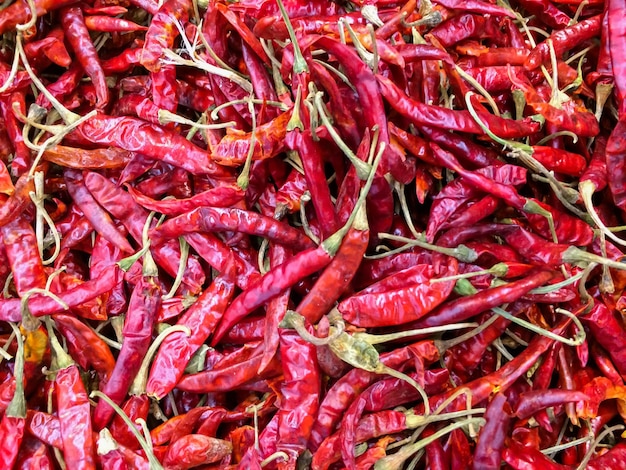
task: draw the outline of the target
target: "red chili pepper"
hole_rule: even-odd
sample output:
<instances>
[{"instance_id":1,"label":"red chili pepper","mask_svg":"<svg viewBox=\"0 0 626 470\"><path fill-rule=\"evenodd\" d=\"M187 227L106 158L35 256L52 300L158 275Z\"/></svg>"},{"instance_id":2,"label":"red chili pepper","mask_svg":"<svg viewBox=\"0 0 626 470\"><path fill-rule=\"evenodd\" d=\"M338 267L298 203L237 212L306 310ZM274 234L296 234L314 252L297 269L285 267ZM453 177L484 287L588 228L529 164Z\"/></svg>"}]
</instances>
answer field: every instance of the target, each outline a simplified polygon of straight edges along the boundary
<instances>
[{"instance_id":1,"label":"red chili pepper","mask_svg":"<svg viewBox=\"0 0 626 470\"><path fill-rule=\"evenodd\" d=\"M498 393L491 399L484 416L486 421L485 426L481 429L478 440L472 463L472 468L476 470L480 469L491 470L500 468L502 459L501 455L505 445L505 440L511 420L511 411L506 396L502 393Z\"/></svg>"},{"instance_id":2,"label":"red chili pepper","mask_svg":"<svg viewBox=\"0 0 626 470\"><path fill-rule=\"evenodd\" d=\"M278 431L277 451L286 452L289 457L288 465L294 465L298 457L306 448L317 411L321 392L321 378L315 352L315 346L303 340L296 332L282 329L280 333L280 353L285 378L280 390L281 396L281 402L278 413L279 426Z\"/></svg>"},{"instance_id":3,"label":"red chili pepper","mask_svg":"<svg viewBox=\"0 0 626 470\"><path fill-rule=\"evenodd\" d=\"M181 135L146 122L139 119L126 116L118 117L113 117L102 115L96 115L80 125L75 132L81 138L98 145L118 147L128 151L141 153L148 157L163 161L186 170L194 174L209 174L217 177L227 176L228 171L220 167L212 161L208 153L191 143ZM128 139L128 135L133 135L136 139Z\"/></svg>"},{"instance_id":4,"label":"red chili pepper","mask_svg":"<svg viewBox=\"0 0 626 470\"><path fill-rule=\"evenodd\" d=\"M126 395L131 382L139 369L143 358L150 344L154 322L160 302L160 288L152 279L142 276L136 286L131 297L124 323L122 348L110 377L101 389L115 404L120 404ZM100 400L94 412L93 420L95 429L102 429L110 420L115 411L104 402Z\"/></svg>"},{"instance_id":5,"label":"red chili pepper","mask_svg":"<svg viewBox=\"0 0 626 470\"><path fill-rule=\"evenodd\" d=\"M600 34L602 23L602 15L597 15L569 26L563 29L553 32L549 38L552 42L556 56L559 57L565 52L575 47L579 44ZM543 64L547 64L550 60L550 52L548 44L544 41L533 49L525 63L525 67L529 70L534 70Z\"/></svg>"},{"instance_id":6,"label":"red chili pepper","mask_svg":"<svg viewBox=\"0 0 626 470\"><path fill-rule=\"evenodd\" d=\"M115 366L115 360L108 346L91 328L81 321L73 316L64 314L57 314L53 317L60 333L64 336L75 352L80 366L87 370L91 366L99 375L101 381L106 382L110 376Z\"/></svg>"},{"instance_id":7,"label":"red chili pepper","mask_svg":"<svg viewBox=\"0 0 626 470\"><path fill-rule=\"evenodd\" d=\"M95 85L97 98L97 105L99 109L104 109L107 105L109 101L109 93L105 75L102 69L98 55L89 35L81 9L78 7L67 7L62 9L60 14L63 27L66 37L78 60L85 72L90 78Z\"/></svg>"},{"instance_id":8,"label":"red chili pepper","mask_svg":"<svg viewBox=\"0 0 626 470\"><path fill-rule=\"evenodd\" d=\"M377 76L381 92L390 105L398 112L417 126L430 126L445 129L452 128L466 133L483 134L482 130L467 111L458 111L438 106L424 104L410 98L390 80L381 76ZM481 111L480 117L490 130L496 135L507 138L525 137L534 133L538 130L538 125L527 120L521 121L515 121L497 117Z\"/></svg>"},{"instance_id":9,"label":"red chili pepper","mask_svg":"<svg viewBox=\"0 0 626 470\"><path fill-rule=\"evenodd\" d=\"M17 25L27 23L31 18L31 13L27 3L22 1L11 4L0 13L0 34L13 30ZM37 18L43 16L49 12L63 7L69 5L76 3L76 0L34 0Z\"/></svg>"},{"instance_id":10,"label":"red chili pepper","mask_svg":"<svg viewBox=\"0 0 626 470\"><path fill-rule=\"evenodd\" d=\"M89 172L84 176L85 184L94 197L109 213L122 222L132 236L139 244L142 240L142 233L148 214L135 202L131 196L97 173ZM171 240L166 243L154 247L151 251L158 265L167 271L172 277L176 277L181 254L178 243ZM192 293L199 292L205 279L204 272L196 258L189 256L187 268L183 277L183 283L188 286Z\"/></svg>"},{"instance_id":11,"label":"red chili pepper","mask_svg":"<svg viewBox=\"0 0 626 470\"><path fill-rule=\"evenodd\" d=\"M521 445L515 441L511 441L503 451L502 456L503 460L514 469L521 470L531 468L541 468L547 470L567 470L572 467L558 464L535 448Z\"/></svg>"},{"instance_id":12,"label":"red chili pepper","mask_svg":"<svg viewBox=\"0 0 626 470\"><path fill-rule=\"evenodd\" d=\"M92 15L84 17L85 25L89 31L108 32L125 32L144 31L148 29L147 27L139 25L131 21L121 18L115 18L108 16Z\"/></svg>"},{"instance_id":13,"label":"red chili pepper","mask_svg":"<svg viewBox=\"0 0 626 470\"><path fill-rule=\"evenodd\" d=\"M537 18L550 27L560 30L569 26L572 19L549 0L520 0L520 5L530 13L537 16Z\"/></svg>"},{"instance_id":14,"label":"red chili pepper","mask_svg":"<svg viewBox=\"0 0 626 470\"><path fill-rule=\"evenodd\" d=\"M13 468L17 460L19 451L24 437L24 433L26 426L26 401L24 393L24 344L19 329L12 325L17 336L17 343L18 345L14 365L14 375L16 384L13 398L4 412L4 416L0 422L0 437L3 443L0 455L0 462L4 468Z\"/></svg>"},{"instance_id":15,"label":"red chili pepper","mask_svg":"<svg viewBox=\"0 0 626 470\"><path fill-rule=\"evenodd\" d=\"M234 263L228 263L220 276L214 279L212 283L178 321L177 324L188 326L192 331L192 335L188 337L183 333L173 333L164 340L153 362L146 388L147 395L161 399L174 388L183 374L187 363L194 353L206 340L211 334L224 312L234 293Z\"/></svg>"},{"instance_id":16,"label":"red chili pepper","mask_svg":"<svg viewBox=\"0 0 626 470\"><path fill-rule=\"evenodd\" d=\"M62 349L48 322L49 336L55 359L55 364L58 369L54 381L56 396L56 408L60 426L63 445L63 455L65 462L73 468L82 469L96 469L95 460L96 450L92 432L90 406L88 397L77 367L69 356ZM77 422L82 424L76 427Z\"/></svg>"}]
</instances>

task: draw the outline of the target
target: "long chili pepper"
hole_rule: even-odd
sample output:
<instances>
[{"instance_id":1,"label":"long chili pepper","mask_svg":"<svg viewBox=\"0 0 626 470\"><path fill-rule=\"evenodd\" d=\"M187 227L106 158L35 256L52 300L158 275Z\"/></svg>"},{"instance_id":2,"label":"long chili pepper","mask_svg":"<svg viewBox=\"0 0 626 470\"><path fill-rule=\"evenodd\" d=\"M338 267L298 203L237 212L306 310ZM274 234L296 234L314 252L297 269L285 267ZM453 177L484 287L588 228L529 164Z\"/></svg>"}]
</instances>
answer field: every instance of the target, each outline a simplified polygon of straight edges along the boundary
<instances>
[{"instance_id":1,"label":"long chili pepper","mask_svg":"<svg viewBox=\"0 0 626 470\"><path fill-rule=\"evenodd\" d=\"M303 167L308 190L311 194L311 199L317 218L325 222L322 227L324 239L336 231L337 227L336 215L333 205L329 188L324 173L324 164L320 145L315 142L311 133L294 130L287 134L287 144L292 150L296 150L299 154Z\"/></svg>"},{"instance_id":2,"label":"long chili pepper","mask_svg":"<svg viewBox=\"0 0 626 470\"><path fill-rule=\"evenodd\" d=\"M83 139L98 145L119 147L128 151L140 153L184 169L194 174L209 174L217 177L226 176L230 173L211 160L209 153L192 144L180 134L129 116L113 117L98 114L94 116L80 125L74 132ZM132 135L133 139L126 138Z\"/></svg>"},{"instance_id":3,"label":"long chili pepper","mask_svg":"<svg viewBox=\"0 0 626 470\"><path fill-rule=\"evenodd\" d=\"M91 79L95 86L97 98L97 105L99 109L104 109L107 105L109 101L109 93L105 75L102 69L98 55L89 35L82 12L81 8L72 6L63 8L60 13L61 23L65 32L66 37L78 60L85 72Z\"/></svg>"},{"instance_id":4,"label":"long chili pepper","mask_svg":"<svg viewBox=\"0 0 626 470\"><path fill-rule=\"evenodd\" d=\"M292 466L298 457L306 448L319 404L319 399L321 392L321 376L315 353L315 346L303 340L296 332L282 329L280 333L280 351L285 379L280 389L281 397L281 403L278 413L279 426L278 431L277 451L284 451L289 457L287 465Z\"/></svg>"},{"instance_id":5,"label":"long chili pepper","mask_svg":"<svg viewBox=\"0 0 626 470\"><path fill-rule=\"evenodd\" d=\"M12 468L16 462L23 438L26 425L26 402L24 394L24 343L22 338L22 334L16 326L10 323L15 332L18 345L16 355L14 367L15 384L16 384L13 398L4 412L4 416L0 422L0 437L3 443L2 450L0 453L0 461L4 468Z\"/></svg>"},{"instance_id":6,"label":"long chili pepper","mask_svg":"<svg viewBox=\"0 0 626 470\"><path fill-rule=\"evenodd\" d=\"M582 321L587 324L589 328L596 340L609 354L615 366L621 374L626 374L626 331L622 325L605 304L600 301L596 301L591 311L582 317ZM611 334L605 334L605 332L610 330Z\"/></svg>"},{"instance_id":7,"label":"long chili pepper","mask_svg":"<svg viewBox=\"0 0 626 470\"><path fill-rule=\"evenodd\" d=\"M416 322L410 324L410 328L421 328L438 326L462 321L499 305L516 301L529 291L546 283L554 277L554 272L540 270L521 279L504 286L496 287L477 292L473 295L456 299L442 305L426 316Z\"/></svg>"},{"instance_id":8,"label":"long chili pepper","mask_svg":"<svg viewBox=\"0 0 626 470\"><path fill-rule=\"evenodd\" d=\"M235 208L202 207L168 220L158 227L150 231L150 238L155 247L172 238L196 232L234 231L259 236L299 249L306 249L312 246L313 242L300 231L282 222L251 211Z\"/></svg>"},{"instance_id":9,"label":"long chili pepper","mask_svg":"<svg viewBox=\"0 0 626 470\"><path fill-rule=\"evenodd\" d=\"M114 403L119 404L123 401L132 380L141 366L141 362L150 344L153 329L157 313L161 300L161 288L153 279L157 272L148 253L144 260L144 274L136 284L130 299L122 330L123 338L122 346L114 368L108 380L101 389ZM104 401L99 401L93 416L94 427L99 430L106 426L115 411Z\"/></svg>"},{"instance_id":10,"label":"long chili pepper","mask_svg":"<svg viewBox=\"0 0 626 470\"><path fill-rule=\"evenodd\" d=\"M483 134L483 130L473 119L468 112L453 110L437 106L424 104L410 98L390 80L381 76L377 76L381 92L390 105L399 113L417 126L429 126L444 129L452 128L463 132L475 134ZM491 131L500 136L510 138L525 137L534 133L539 129L536 123L532 123L527 120L521 121L515 121L501 118L485 113L481 113L481 117Z\"/></svg>"},{"instance_id":11,"label":"long chili pepper","mask_svg":"<svg viewBox=\"0 0 626 470\"><path fill-rule=\"evenodd\" d=\"M82 469L94 469L96 450L92 432L90 407L88 397L77 367L70 357L61 347L52 329L51 321L46 322L47 327L54 358L53 364L56 375L54 380L56 396L56 407L61 429L61 433L63 444L63 455L65 462L73 468ZM81 423L78 427L75 423Z\"/></svg>"},{"instance_id":12,"label":"long chili pepper","mask_svg":"<svg viewBox=\"0 0 626 470\"><path fill-rule=\"evenodd\" d=\"M99 206L84 184L84 180L80 171L68 169L64 173L64 178L69 192L73 199L93 225L96 230L104 237L123 251L127 253L132 253L133 249L125 238L114 225L113 222L106 212Z\"/></svg>"},{"instance_id":13,"label":"long chili pepper","mask_svg":"<svg viewBox=\"0 0 626 470\"><path fill-rule=\"evenodd\" d=\"M158 212L165 215L176 216L186 213L202 206L223 207L230 207L243 199L244 195L243 191L237 186L229 186L225 185L216 187L200 193L196 194L190 198L179 200L175 199L157 200L150 198L136 190L131 186L127 186L128 191L138 204L150 211Z\"/></svg>"},{"instance_id":14,"label":"long chili pepper","mask_svg":"<svg viewBox=\"0 0 626 470\"><path fill-rule=\"evenodd\" d=\"M174 388L183 374L187 363L192 356L211 334L224 312L234 293L234 262L228 262L220 276L216 277L211 284L179 320L177 324L189 327L193 333L189 337L183 334L173 334L166 338L154 359L146 387L147 394L158 399L162 398Z\"/></svg>"},{"instance_id":15,"label":"long chili pepper","mask_svg":"<svg viewBox=\"0 0 626 470\"><path fill-rule=\"evenodd\" d=\"M543 409L561 404L581 401L586 401L590 398L582 392L575 390L547 389L549 390L540 390L525 392L520 395L519 400L515 408L515 416L521 419L525 419L530 417L539 411Z\"/></svg>"},{"instance_id":16,"label":"long chili pepper","mask_svg":"<svg viewBox=\"0 0 626 470\"><path fill-rule=\"evenodd\" d=\"M320 276L312 288L302 300L295 310L307 319L311 324L315 324L321 317L327 313L346 290L357 272L366 250L369 240L369 231L366 218L363 225L354 224L352 229L347 233L335 257Z\"/></svg>"},{"instance_id":17,"label":"long chili pepper","mask_svg":"<svg viewBox=\"0 0 626 470\"><path fill-rule=\"evenodd\" d=\"M139 25L131 21L121 18L114 18L109 16L99 15L90 15L84 17L84 22L87 29L91 31L106 32L125 32L144 31L148 29L145 26Z\"/></svg>"},{"instance_id":18,"label":"long chili pepper","mask_svg":"<svg viewBox=\"0 0 626 470\"><path fill-rule=\"evenodd\" d=\"M565 52L575 47L579 44L599 34L601 30L602 22L602 15L596 15L560 30L553 32L549 39L552 43L556 56L559 57ZM524 65L528 70L533 70L541 65L549 62L550 58L550 48L546 40L534 48L530 53Z\"/></svg>"}]
</instances>

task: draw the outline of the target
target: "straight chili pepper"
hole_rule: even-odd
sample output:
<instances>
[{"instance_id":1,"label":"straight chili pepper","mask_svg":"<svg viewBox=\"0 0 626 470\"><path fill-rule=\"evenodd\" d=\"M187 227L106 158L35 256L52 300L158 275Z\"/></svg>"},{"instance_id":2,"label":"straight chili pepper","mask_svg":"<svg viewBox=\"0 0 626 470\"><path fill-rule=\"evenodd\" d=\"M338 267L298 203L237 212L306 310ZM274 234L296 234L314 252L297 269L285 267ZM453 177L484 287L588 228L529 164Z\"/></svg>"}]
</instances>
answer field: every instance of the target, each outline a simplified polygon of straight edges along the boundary
<instances>
[{"instance_id":1,"label":"straight chili pepper","mask_svg":"<svg viewBox=\"0 0 626 470\"><path fill-rule=\"evenodd\" d=\"M12 327L16 333L17 347L14 366L15 385L16 384L13 398L4 412L4 416L0 422L0 439L2 439L3 445L0 454L0 462L5 469L13 468L17 460L19 451L24 437L24 433L26 426L26 401L24 393L24 344L21 333L17 327L11 324Z\"/></svg>"},{"instance_id":2,"label":"straight chili pepper","mask_svg":"<svg viewBox=\"0 0 626 470\"><path fill-rule=\"evenodd\" d=\"M150 344L154 323L161 298L160 288L151 277L142 276L133 290L124 323L122 347L111 375L105 385L101 388L102 392L109 396L116 404L120 404L125 397L132 380L141 366L141 362ZM94 428L99 429L105 427L115 411L103 401L99 401L93 416Z\"/></svg>"},{"instance_id":3,"label":"straight chili pepper","mask_svg":"<svg viewBox=\"0 0 626 470\"><path fill-rule=\"evenodd\" d=\"M55 336L50 321L47 324L51 347L54 355L54 364L56 371L56 376L54 380L56 395L56 407L61 429L61 433L63 444L63 455L65 462L73 468L82 469L96 469L95 460L96 451L92 431L90 406L88 397L77 367L68 354L64 352Z\"/></svg>"}]
</instances>

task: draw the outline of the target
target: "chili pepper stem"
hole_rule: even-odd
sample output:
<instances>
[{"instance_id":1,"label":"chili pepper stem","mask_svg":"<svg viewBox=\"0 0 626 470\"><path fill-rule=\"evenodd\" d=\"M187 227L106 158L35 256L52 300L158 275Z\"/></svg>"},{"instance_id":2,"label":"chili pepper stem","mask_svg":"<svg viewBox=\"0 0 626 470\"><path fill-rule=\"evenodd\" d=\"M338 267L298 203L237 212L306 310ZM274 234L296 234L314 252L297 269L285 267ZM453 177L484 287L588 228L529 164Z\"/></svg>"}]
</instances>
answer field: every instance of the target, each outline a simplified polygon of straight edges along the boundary
<instances>
[{"instance_id":1,"label":"chili pepper stem","mask_svg":"<svg viewBox=\"0 0 626 470\"><path fill-rule=\"evenodd\" d=\"M379 335L359 332L353 333L352 336L358 339L369 343L373 345L410 338L442 333L449 331L453 331L461 329L477 327L479 324L472 322L466 323L457 323L435 327L409 330L396 333L384 334Z\"/></svg>"},{"instance_id":2,"label":"chili pepper stem","mask_svg":"<svg viewBox=\"0 0 626 470\"><path fill-rule=\"evenodd\" d=\"M69 367L74 364L74 361L70 355L63 349L56 336L53 329L53 321L50 317L46 316L44 320L48 333L51 349L53 354L52 369L53 372Z\"/></svg>"},{"instance_id":3,"label":"chili pepper stem","mask_svg":"<svg viewBox=\"0 0 626 470\"><path fill-rule=\"evenodd\" d=\"M341 138L332 125L329 118L322 99L323 93L319 92L315 94L315 105L322 121L336 145L340 148L355 168L359 179L365 180L369 174L371 166L359 159L346 144Z\"/></svg>"},{"instance_id":4,"label":"chili pepper stem","mask_svg":"<svg viewBox=\"0 0 626 470\"><path fill-rule=\"evenodd\" d=\"M163 470L164 467L161 464L156 458L145 438L137 430L134 424L119 406L106 395L99 391L95 390L90 393L90 398L98 398L105 401L110 406L114 409L117 414L121 417L141 446L150 464L150 470Z\"/></svg>"},{"instance_id":5,"label":"chili pepper stem","mask_svg":"<svg viewBox=\"0 0 626 470\"><path fill-rule=\"evenodd\" d=\"M446 248L431 244L424 241L393 235L385 233L379 233L378 236L381 240L386 240L384 239L406 243L407 247L415 246L456 258L460 261L468 263L473 263L478 257L477 253L472 249L464 245L459 245L455 248ZM369 259L375 259L375 256L370 256Z\"/></svg>"},{"instance_id":6,"label":"chili pepper stem","mask_svg":"<svg viewBox=\"0 0 626 470\"><path fill-rule=\"evenodd\" d=\"M14 332L17 343L17 350L15 354L14 370L15 388L14 394L5 411L6 416L22 418L26 418L26 401L24 393L24 343L21 331L19 329L13 322L8 322Z\"/></svg>"},{"instance_id":7,"label":"chili pepper stem","mask_svg":"<svg viewBox=\"0 0 626 470\"><path fill-rule=\"evenodd\" d=\"M603 430L594 440L592 444L589 449L580 463L576 468L576 470L584 470L591 459L592 458L596 448L607 435L611 434L616 431L620 431L624 429L624 425L614 425Z\"/></svg>"},{"instance_id":8,"label":"chili pepper stem","mask_svg":"<svg viewBox=\"0 0 626 470\"><path fill-rule=\"evenodd\" d=\"M294 49L294 56L293 71L295 75L308 72L308 66L302 54L294 29L282 0L276 0L282 17L284 21L291 41Z\"/></svg>"},{"instance_id":9,"label":"chili pepper stem","mask_svg":"<svg viewBox=\"0 0 626 470\"><path fill-rule=\"evenodd\" d=\"M446 277L429 279L430 283L448 282L449 281L461 279L468 279L474 277L486 275L492 275L496 277L502 277L507 274L508 270L506 263L498 263L488 269L464 273Z\"/></svg>"},{"instance_id":10,"label":"chili pepper stem","mask_svg":"<svg viewBox=\"0 0 626 470\"><path fill-rule=\"evenodd\" d=\"M257 122L256 121L256 116L252 102L248 100L248 109L250 113L252 122L249 147L244 166L240 174L237 179L237 184L241 189L245 191L249 184L249 174L252 162L252 158L254 154L254 149L257 142L256 133Z\"/></svg>"},{"instance_id":11,"label":"chili pepper stem","mask_svg":"<svg viewBox=\"0 0 626 470\"><path fill-rule=\"evenodd\" d=\"M626 270L626 263L624 263L608 259L598 255L584 251L574 246L570 246L562 255L562 260L564 263L593 262L616 269L622 270Z\"/></svg>"},{"instance_id":12,"label":"chili pepper stem","mask_svg":"<svg viewBox=\"0 0 626 470\"><path fill-rule=\"evenodd\" d=\"M497 320L497 316L493 314L493 316L472 330L460 336L446 340L435 340L434 343L441 356L447 350L472 338L479 334L493 324Z\"/></svg>"},{"instance_id":13,"label":"chili pepper stem","mask_svg":"<svg viewBox=\"0 0 626 470\"><path fill-rule=\"evenodd\" d=\"M332 342L337 340L344 331L343 322L331 332L327 337L321 338L309 333L305 326L304 317L295 311L288 310L283 319L279 325L280 328L291 328L295 329L302 339L316 346L325 346Z\"/></svg>"},{"instance_id":14,"label":"chili pepper stem","mask_svg":"<svg viewBox=\"0 0 626 470\"><path fill-rule=\"evenodd\" d=\"M591 218L601 232L610 239L622 246L626 246L626 241L618 237L612 232L606 226L602 221L595 210L592 200L592 197L595 191L595 184L589 180L579 183L579 191L586 209Z\"/></svg>"}]
</instances>

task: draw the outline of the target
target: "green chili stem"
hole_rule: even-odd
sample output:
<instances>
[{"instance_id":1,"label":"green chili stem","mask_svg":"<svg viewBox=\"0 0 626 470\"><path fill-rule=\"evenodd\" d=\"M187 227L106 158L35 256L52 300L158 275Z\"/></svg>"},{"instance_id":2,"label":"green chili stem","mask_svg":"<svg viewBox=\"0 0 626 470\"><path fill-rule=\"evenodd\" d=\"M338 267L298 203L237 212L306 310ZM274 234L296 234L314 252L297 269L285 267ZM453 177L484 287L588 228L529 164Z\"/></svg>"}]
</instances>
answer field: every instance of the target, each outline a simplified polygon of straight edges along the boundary
<instances>
[{"instance_id":1,"label":"green chili stem","mask_svg":"<svg viewBox=\"0 0 626 470\"><path fill-rule=\"evenodd\" d=\"M433 327L409 330L395 333L377 335L373 334L357 332L352 335L354 337L358 339L369 343L373 345L393 341L420 336L424 336L467 328L477 327L479 325L474 322L469 322L465 323L458 323Z\"/></svg>"},{"instance_id":2,"label":"green chili stem","mask_svg":"<svg viewBox=\"0 0 626 470\"><path fill-rule=\"evenodd\" d=\"M453 257L463 262L470 263L474 262L478 257L477 253L473 250L464 245L459 245L455 248L447 248L427 243L427 242L384 233L379 233L378 235L381 240L387 239L406 243L408 247L415 246Z\"/></svg>"},{"instance_id":3,"label":"green chili stem","mask_svg":"<svg viewBox=\"0 0 626 470\"><path fill-rule=\"evenodd\" d=\"M308 66L301 52L294 29L287 12L282 1L283 0L276 0L281 13L283 19L287 28L288 33L294 49L294 54L293 73L298 74L308 72Z\"/></svg>"}]
</instances>

